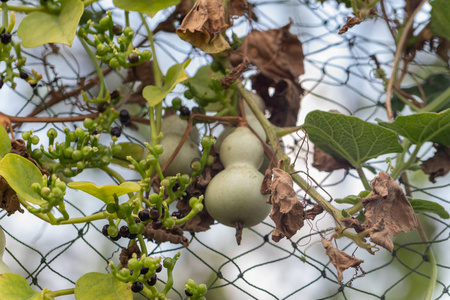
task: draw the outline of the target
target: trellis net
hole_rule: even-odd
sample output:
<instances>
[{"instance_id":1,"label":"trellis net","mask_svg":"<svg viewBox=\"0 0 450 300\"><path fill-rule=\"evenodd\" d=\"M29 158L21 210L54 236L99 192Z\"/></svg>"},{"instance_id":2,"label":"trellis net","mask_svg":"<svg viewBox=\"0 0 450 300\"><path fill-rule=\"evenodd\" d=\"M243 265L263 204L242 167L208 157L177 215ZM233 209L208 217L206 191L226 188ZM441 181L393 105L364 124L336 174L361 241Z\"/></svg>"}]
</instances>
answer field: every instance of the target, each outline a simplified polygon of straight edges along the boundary
<instances>
[{"instance_id":1,"label":"trellis net","mask_svg":"<svg viewBox=\"0 0 450 300\"><path fill-rule=\"evenodd\" d=\"M276 243L270 238L275 225L269 218L263 223L244 231L241 246L236 245L234 229L215 223L207 232L185 233L189 240L189 248L168 243L158 244L148 242L149 255L171 256L180 251L182 255L175 268L174 286L168 297L175 299L185 299L184 284L189 277L208 285L207 299L422 299L434 273L438 275L433 299L447 299L450 295L450 261L447 252L450 229L448 222L431 214L420 214L429 242L424 242L416 231L394 237L395 250L391 254L383 249L372 255L344 238L337 241L336 247L365 261L360 269L344 271L344 283L339 286L335 269L328 259L320 241L322 236L329 237L334 231L333 218L325 213L310 221L293 237ZM387 118L384 106L385 91L384 82L375 75L377 69L382 69L390 75L395 49L395 42L382 16L364 22L341 36L337 33L352 12L343 5L313 1L252 1L252 9L258 19L251 22L252 29L264 30L281 27L292 21L290 31L298 36L303 45L305 72L301 77L301 85L304 90L298 124L302 124L306 114L315 109L327 110L332 109L370 121ZM103 236L101 230L106 221L96 221L86 224L50 226L27 212L6 217L6 211L0 211L0 223L7 237L7 247L4 259L14 272L24 275L33 288L56 290L72 288L79 277L89 271L109 272L107 265L110 259L117 262L121 247L127 246L124 240L113 242ZM27 68L33 68L43 75L43 79L35 89L20 81L14 91L6 86L1 90L0 111L6 114L19 117L51 118L80 116L94 112L96 108L83 106L80 92L83 87L91 96L96 94L95 71L76 39L73 48L48 45L25 52L28 59ZM355 170L339 170L331 172L319 172L312 167L312 149L301 130L283 139L285 151L296 161L296 170L326 197L341 198L364 189ZM211 59L180 40L175 34L162 32L155 33L158 57L164 73L170 65L192 58L193 62L187 71L191 76L201 64L209 63ZM448 209L449 176L438 178L434 184L429 183L426 176L419 172L411 174L407 187L415 197L436 201ZM432 55L424 51L419 53L404 82L405 86L422 81L437 70L446 68ZM81 193L70 191L66 198L70 217L85 216L104 209L96 200ZM16 139L23 132L33 129L44 141L46 131L53 126L61 131L64 125L73 130L81 122L54 122L50 119L42 119L38 122L23 122L18 117L14 123ZM110 90L120 87L126 93L136 87L122 83L127 71L112 71L103 65ZM138 129L126 128L121 139L139 143L149 141L148 126L140 123ZM111 184L114 180L99 170L86 170L76 180L91 180L98 184ZM405 3L399 1L385 1L386 15L401 17ZM242 18L235 21L235 32L242 37L250 30L248 21ZM368 177L387 169L385 158L368 161L375 172ZM103 1L92 5L92 12L101 14L113 6ZM111 167L128 180L138 180L136 174L119 167ZM148 47L145 28L137 27L142 49ZM172 11L164 11L149 22L153 28ZM305 204L315 204L304 191L298 189L298 198ZM416 19L416 27L426 18L430 7L425 6ZM433 155L431 144L418 155L423 160ZM167 99L182 95L184 90L180 88L171 93ZM120 21L119 12L112 9L113 15ZM63 296L68 300L74 296ZM166 279L161 275L160 282Z\"/></svg>"}]
</instances>

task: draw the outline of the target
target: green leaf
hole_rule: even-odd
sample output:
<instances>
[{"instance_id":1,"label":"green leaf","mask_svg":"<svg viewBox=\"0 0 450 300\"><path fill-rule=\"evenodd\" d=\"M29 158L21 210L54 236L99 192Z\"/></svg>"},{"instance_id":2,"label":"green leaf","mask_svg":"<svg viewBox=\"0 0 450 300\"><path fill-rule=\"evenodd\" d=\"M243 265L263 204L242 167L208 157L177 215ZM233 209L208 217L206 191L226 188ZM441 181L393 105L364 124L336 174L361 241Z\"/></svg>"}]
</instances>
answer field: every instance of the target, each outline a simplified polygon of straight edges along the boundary
<instances>
[{"instance_id":1,"label":"green leaf","mask_svg":"<svg viewBox=\"0 0 450 300\"><path fill-rule=\"evenodd\" d=\"M113 163L121 166L125 168L129 168L130 162L125 157L130 156L138 162L146 157L145 149L141 146L140 145L135 143L128 142L126 143L121 143L117 144L120 145L122 149L119 153L115 154L114 155L112 160L110 161Z\"/></svg>"},{"instance_id":2,"label":"green leaf","mask_svg":"<svg viewBox=\"0 0 450 300\"><path fill-rule=\"evenodd\" d=\"M354 167L358 168L361 164L370 159L388 153L402 152L404 148L398 143L397 135L393 132L380 126L366 122L356 117L316 110L309 113L306 117L304 126L311 141L325 152L337 158L344 159L350 162Z\"/></svg>"},{"instance_id":3,"label":"green leaf","mask_svg":"<svg viewBox=\"0 0 450 300\"><path fill-rule=\"evenodd\" d=\"M191 60L189 58L186 62L174 65L170 67L167 73L166 78L166 82L162 88L151 85L147 86L143 89L143 96L148 102L149 106L155 106L163 101L166 96L172 91L177 84L189 78L187 74L186 75L185 69L189 64Z\"/></svg>"},{"instance_id":4,"label":"green leaf","mask_svg":"<svg viewBox=\"0 0 450 300\"><path fill-rule=\"evenodd\" d=\"M342 203L348 204L355 205L361 202L361 198L358 196L353 195L349 195L344 198L340 199L342 198L335 199L333 200L337 203L344 204Z\"/></svg>"},{"instance_id":5,"label":"green leaf","mask_svg":"<svg viewBox=\"0 0 450 300\"><path fill-rule=\"evenodd\" d=\"M423 82L420 83L421 89L415 84L415 85L401 89L406 93L417 97L422 98L422 91L426 98L426 103L430 104L447 89L450 85L450 73L438 73L436 74L432 74L426 78ZM392 109L397 112L402 111L405 105L395 94L392 98ZM450 98L438 111L442 111L450 107Z\"/></svg>"},{"instance_id":6,"label":"green leaf","mask_svg":"<svg viewBox=\"0 0 450 300\"><path fill-rule=\"evenodd\" d=\"M110 274L104 274L95 272L91 272L84 275L76 281L75 290L75 298L78 300L133 300L133 293L131 290L131 283L124 283L120 281L115 278Z\"/></svg>"},{"instance_id":7,"label":"green leaf","mask_svg":"<svg viewBox=\"0 0 450 300\"><path fill-rule=\"evenodd\" d=\"M225 76L220 72L214 72L211 68L209 64L198 69L197 73L192 77L186 80L185 84L187 85L197 100L204 101L206 105L210 102L217 102L221 96L217 94L215 90L211 88L214 84L213 80L220 80ZM220 87L223 90L224 89Z\"/></svg>"},{"instance_id":8,"label":"green leaf","mask_svg":"<svg viewBox=\"0 0 450 300\"><path fill-rule=\"evenodd\" d=\"M25 278L18 274L14 273L4 273L0 275L0 299L17 300L39 300L43 299L42 294L39 292L32 290Z\"/></svg>"},{"instance_id":9,"label":"green leaf","mask_svg":"<svg viewBox=\"0 0 450 300\"><path fill-rule=\"evenodd\" d=\"M59 43L71 46L76 33L77 27L84 10L84 6L82 0L60 0L61 6L61 11L57 14L53 14L49 12L33 12L26 16L20 23L18 29L18 35L22 40L22 45L27 48L32 48L49 43Z\"/></svg>"},{"instance_id":10,"label":"green leaf","mask_svg":"<svg viewBox=\"0 0 450 300\"><path fill-rule=\"evenodd\" d=\"M114 202L114 195L115 193L118 197L125 194L139 191L141 188L139 184L132 182L127 181L119 185L107 185L99 186L93 183L86 181L79 181L77 182L71 182L67 184L69 187L83 191L103 201L107 204L113 202Z\"/></svg>"},{"instance_id":11,"label":"green leaf","mask_svg":"<svg viewBox=\"0 0 450 300\"><path fill-rule=\"evenodd\" d=\"M430 30L432 34L446 38L448 40L450 40L450 6L448 0L435 0L430 2L431 6L432 6L431 15Z\"/></svg>"},{"instance_id":12,"label":"green leaf","mask_svg":"<svg viewBox=\"0 0 450 300\"><path fill-rule=\"evenodd\" d=\"M4 127L0 125L0 159L1 159L7 154L11 152L11 142L9 136L6 131Z\"/></svg>"},{"instance_id":13,"label":"green leaf","mask_svg":"<svg viewBox=\"0 0 450 300\"><path fill-rule=\"evenodd\" d=\"M433 201L424 200L418 199L412 199L408 198L413 208L416 213L427 212L433 213L444 219L449 219L450 217L449 213L446 211L444 207L437 203Z\"/></svg>"},{"instance_id":14,"label":"green leaf","mask_svg":"<svg viewBox=\"0 0 450 300\"><path fill-rule=\"evenodd\" d=\"M0 174L17 194L21 198L33 204L39 205L45 202L40 196L31 189L31 185L36 182L42 184L42 174L36 166L30 161L17 154L7 153L0 162Z\"/></svg>"},{"instance_id":15,"label":"green leaf","mask_svg":"<svg viewBox=\"0 0 450 300\"><path fill-rule=\"evenodd\" d=\"M129 11L134 11L147 14L152 17L159 11L170 7L179 4L182 0L132 0L134 1L126 0L114 0L113 2L115 6L124 10Z\"/></svg>"},{"instance_id":16,"label":"green leaf","mask_svg":"<svg viewBox=\"0 0 450 300\"><path fill-rule=\"evenodd\" d=\"M430 141L444 145L450 145L450 108L440 113L419 113L406 116L398 116L393 123L385 122L379 122L379 124L395 131L399 134L409 139L413 144L422 144L425 142Z\"/></svg>"}]
</instances>

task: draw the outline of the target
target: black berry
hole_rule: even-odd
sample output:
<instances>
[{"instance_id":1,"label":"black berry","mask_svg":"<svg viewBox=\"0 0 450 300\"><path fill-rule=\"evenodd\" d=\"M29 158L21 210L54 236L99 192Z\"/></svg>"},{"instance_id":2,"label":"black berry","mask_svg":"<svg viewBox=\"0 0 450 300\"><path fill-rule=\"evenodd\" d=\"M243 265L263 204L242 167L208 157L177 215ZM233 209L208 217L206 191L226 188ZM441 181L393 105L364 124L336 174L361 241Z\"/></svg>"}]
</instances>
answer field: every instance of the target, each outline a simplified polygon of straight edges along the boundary
<instances>
[{"instance_id":1,"label":"black berry","mask_svg":"<svg viewBox=\"0 0 450 300\"><path fill-rule=\"evenodd\" d=\"M150 218L150 212L147 209L140 211L138 214L140 220L144 222L145 221L149 220ZM158 214L159 216L159 213Z\"/></svg>"},{"instance_id":2,"label":"black berry","mask_svg":"<svg viewBox=\"0 0 450 300\"><path fill-rule=\"evenodd\" d=\"M156 230L161 229L163 225L162 221L160 220L156 220L152 222L152 228Z\"/></svg>"},{"instance_id":3,"label":"black berry","mask_svg":"<svg viewBox=\"0 0 450 300\"><path fill-rule=\"evenodd\" d=\"M107 237L109 236L108 231L108 229L109 225L107 224L103 226L102 230L102 234Z\"/></svg>"},{"instance_id":4,"label":"black berry","mask_svg":"<svg viewBox=\"0 0 450 300\"><path fill-rule=\"evenodd\" d=\"M174 192L178 190L180 186L178 182L178 180L176 180L174 186L172 187L172 191L174 191Z\"/></svg>"},{"instance_id":5,"label":"black berry","mask_svg":"<svg viewBox=\"0 0 450 300\"><path fill-rule=\"evenodd\" d=\"M194 295L192 294L186 290L185 291L186 296L190 297Z\"/></svg>"},{"instance_id":6,"label":"black berry","mask_svg":"<svg viewBox=\"0 0 450 300\"><path fill-rule=\"evenodd\" d=\"M139 56L133 53L134 54L130 54L128 57L128 61L131 63L137 63L139 60Z\"/></svg>"},{"instance_id":7,"label":"black berry","mask_svg":"<svg viewBox=\"0 0 450 300\"><path fill-rule=\"evenodd\" d=\"M157 273L161 272L163 267L161 263L158 268L155 270Z\"/></svg>"},{"instance_id":8,"label":"black berry","mask_svg":"<svg viewBox=\"0 0 450 300\"><path fill-rule=\"evenodd\" d=\"M142 221L137 217L133 217L135 222L135 223L139 223Z\"/></svg>"},{"instance_id":9,"label":"black berry","mask_svg":"<svg viewBox=\"0 0 450 300\"><path fill-rule=\"evenodd\" d=\"M118 25L114 25L113 28L113 33L116 35L121 35L123 31L123 30L122 26Z\"/></svg>"},{"instance_id":10,"label":"black berry","mask_svg":"<svg viewBox=\"0 0 450 300\"><path fill-rule=\"evenodd\" d=\"M152 208L149 213L151 219L156 220L160 217L160 213L159 213L158 209L154 208Z\"/></svg>"},{"instance_id":11,"label":"black berry","mask_svg":"<svg viewBox=\"0 0 450 300\"><path fill-rule=\"evenodd\" d=\"M3 44L7 44L11 42L11 34L9 32L5 32L1 34L0 35L0 39Z\"/></svg>"},{"instance_id":12,"label":"black berry","mask_svg":"<svg viewBox=\"0 0 450 300\"><path fill-rule=\"evenodd\" d=\"M130 116L128 110L123 109L123 110L120 111L119 118L122 124L125 124L129 122L130 120Z\"/></svg>"},{"instance_id":13,"label":"black berry","mask_svg":"<svg viewBox=\"0 0 450 300\"><path fill-rule=\"evenodd\" d=\"M148 279L147 281L148 285L153 286L156 284L157 280L157 275L154 275L154 276Z\"/></svg>"},{"instance_id":14,"label":"black berry","mask_svg":"<svg viewBox=\"0 0 450 300\"><path fill-rule=\"evenodd\" d=\"M150 269L143 266L142 267L140 273L141 274L145 275L146 274L147 274L149 270Z\"/></svg>"},{"instance_id":15,"label":"black berry","mask_svg":"<svg viewBox=\"0 0 450 300\"><path fill-rule=\"evenodd\" d=\"M142 291L144 287L142 283L138 281L132 284L131 289L134 293L138 293Z\"/></svg>"},{"instance_id":16,"label":"black berry","mask_svg":"<svg viewBox=\"0 0 450 300\"><path fill-rule=\"evenodd\" d=\"M120 136L122 132L121 128L119 127L114 127L115 128L112 128L110 133L112 133L110 134L117 137L121 137Z\"/></svg>"},{"instance_id":17,"label":"black berry","mask_svg":"<svg viewBox=\"0 0 450 300\"><path fill-rule=\"evenodd\" d=\"M21 71L23 72L20 72L20 78L24 79L24 80L28 79L29 75L25 72Z\"/></svg>"},{"instance_id":18,"label":"black berry","mask_svg":"<svg viewBox=\"0 0 450 300\"><path fill-rule=\"evenodd\" d=\"M112 239L110 240L116 241L120 239L121 238L120 234L116 234L118 235L114 237L109 237Z\"/></svg>"},{"instance_id":19,"label":"black berry","mask_svg":"<svg viewBox=\"0 0 450 300\"><path fill-rule=\"evenodd\" d=\"M177 217L175 218L180 219L184 217L184 214L179 211L176 211L171 214L172 217Z\"/></svg>"},{"instance_id":20,"label":"black berry","mask_svg":"<svg viewBox=\"0 0 450 300\"><path fill-rule=\"evenodd\" d=\"M118 90L114 90L114 91L110 93L110 95L111 99L115 99L119 97L120 95L119 91Z\"/></svg>"},{"instance_id":21,"label":"black berry","mask_svg":"<svg viewBox=\"0 0 450 300\"><path fill-rule=\"evenodd\" d=\"M131 239L135 239L137 236L137 234L129 234L128 238L131 240Z\"/></svg>"},{"instance_id":22,"label":"black berry","mask_svg":"<svg viewBox=\"0 0 450 300\"><path fill-rule=\"evenodd\" d=\"M181 106L179 110L181 116L186 117L188 117L190 115L190 111L189 108L188 108L185 106Z\"/></svg>"},{"instance_id":23,"label":"black berry","mask_svg":"<svg viewBox=\"0 0 450 300\"><path fill-rule=\"evenodd\" d=\"M98 134L98 130L96 129L94 129L92 133L92 135L94 135Z\"/></svg>"},{"instance_id":24,"label":"black berry","mask_svg":"<svg viewBox=\"0 0 450 300\"><path fill-rule=\"evenodd\" d=\"M119 235L122 237L127 238L130 236L129 228L128 227L124 225L124 226L121 227L119 231Z\"/></svg>"}]
</instances>

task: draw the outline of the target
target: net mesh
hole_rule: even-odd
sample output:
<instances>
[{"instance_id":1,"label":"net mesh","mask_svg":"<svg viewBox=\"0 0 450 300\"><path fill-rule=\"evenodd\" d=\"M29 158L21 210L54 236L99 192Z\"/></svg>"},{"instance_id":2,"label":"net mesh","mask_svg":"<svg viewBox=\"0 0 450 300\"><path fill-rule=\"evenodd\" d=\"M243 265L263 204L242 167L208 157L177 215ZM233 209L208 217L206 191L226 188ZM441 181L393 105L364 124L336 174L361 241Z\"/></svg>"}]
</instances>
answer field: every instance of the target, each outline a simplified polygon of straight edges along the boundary
<instances>
[{"instance_id":1,"label":"net mesh","mask_svg":"<svg viewBox=\"0 0 450 300\"><path fill-rule=\"evenodd\" d=\"M429 242L424 242L416 231L394 237L395 250L392 254L382 250L372 256L344 238L337 241L337 248L364 260L361 269L344 271L344 285L338 285L336 271L330 263L320 242L321 237L334 233L333 219L326 213L307 223L294 237L275 243L270 239L274 226L270 219L244 232L242 245L236 246L234 238L234 229L215 224L206 232L191 234L189 248L167 243L159 244L148 243L149 254L167 257L181 251L181 257L175 268L175 285L168 297L175 299L184 299L184 283L189 277L208 285L208 299L423 299L433 273L437 274L437 283L432 299L447 299L450 295L450 261L446 253L449 244L450 228L448 222L429 214L420 214ZM305 74L301 76L301 84L305 92L299 117L300 124L308 112L314 109L328 110L333 109L371 121L377 118L385 119L384 99L385 91L383 81L374 75L375 69L382 69L390 75L395 48L393 38L382 17L366 21L343 35L336 34L351 12L342 5L304 1L254 1L253 9L259 20L252 23L254 29L263 30L280 27L291 21L291 30L302 42L305 55ZM101 230L106 221L96 221L86 224L52 226L42 223L29 213L14 215L8 218L5 211L0 211L0 223L7 236L7 247L4 259L13 270L25 276L33 288L56 290L73 287L77 279L85 273L93 271L105 272L107 264L111 259L117 262L121 247L125 246L124 241L113 242L103 237ZM73 48L48 45L27 51L27 68L37 70L45 77L35 90L20 81L15 90L3 88L0 103L2 112L14 116L63 117L79 116L94 111L93 107L85 106L80 96L81 88L88 86L88 95L95 96L97 92L94 69L76 40ZM355 170L321 173L311 167L312 156L303 132L299 131L284 139L285 151L293 157L297 156L296 169L309 175L311 185L317 188L326 197L322 189L337 198L356 193L364 189ZM183 43L173 34L161 32L155 35L158 57L164 69L189 57L199 66L211 60L202 53ZM438 178L435 184L428 183L425 176L413 173L407 186L415 197L432 200L448 208L449 177ZM431 54L424 52L417 56L404 81L406 85L419 81L443 67ZM67 205L71 217L85 216L105 208L80 193L68 192ZM45 137L46 129L54 127L61 131L63 125L73 129L77 122L29 122L15 128L16 135L31 129ZM106 184L115 181L97 170L89 170L80 175L88 180L96 177L96 184ZM120 86L126 73L105 68L109 87ZM402 17L404 3L399 1L386 2L386 15ZM144 137L129 129L122 138L142 143ZM375 172L386 170L386 163L383 157L376 161L369 161ZM248 29L246 20L238 19L235 31L245 34ZM104 1L92 5L93 11L102 13L110 7ZM314 204L304 191L298 189L298 197L306 204ZM434 153L431 145L422 150L419 157L425 159ZM418 29L424 21L429 9L425 7L417 19ZM138 27L137 32L142 41L141 46L147 47L144 28ZM136 174L124 172L127 180L136 180ZM180 96L182 91L175 90L169 97ZM157 285L163 284L165 278L162 274ZM162 19L171 13L162 12ZM432 247L434 258L428 250ZM120 13L113 10L113 17ZM60 298L72 299L73 295ZM122 85L121 89L133 88Z\"/></svg>"}]
</instances>

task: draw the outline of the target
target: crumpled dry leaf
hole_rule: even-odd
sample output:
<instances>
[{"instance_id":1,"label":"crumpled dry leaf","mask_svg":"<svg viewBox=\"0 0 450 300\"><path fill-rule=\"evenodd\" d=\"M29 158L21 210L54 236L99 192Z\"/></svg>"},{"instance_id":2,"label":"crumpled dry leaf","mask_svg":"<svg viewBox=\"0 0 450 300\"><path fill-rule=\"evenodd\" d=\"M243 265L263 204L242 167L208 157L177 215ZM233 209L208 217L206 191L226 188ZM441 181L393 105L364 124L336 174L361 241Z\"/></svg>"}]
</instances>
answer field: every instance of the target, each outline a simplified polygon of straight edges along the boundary
<instances>
[{"instance_id":1,"label":"crumpled dry leaf","mask_svg":"<svg viewBox=\"0 0 450 300\"><path fill-rule=\"evenodd\" d=\"M133 66L128 69L127 77L124 79L123 83L133 83L139 81L141 83L136 90L127 100L127 103L136 103L144 107L147 103L147 101L142 95L143 88L149 85L154 85L153 70L153 65L151 61L147 61L143 63L136 66Z\"/></svg>"},{"instance_id":2,"label":"crumpled dry leaf","mask_svg":"<svg viewBox=\"0 0 450 300\"><path fill-rule=\"evenodd\" d=\"M2 177L0 175L0 208L5 210L8 214L6 215L9 216L13 214L17 211L21 212L19 213L24 213L24 211L20 206L20 202L16 193L9 185L7 181Z\"/></svg>"},{"instance_id":3,"label":"crumpled dry leaf","mask_svg":"<svg viewBox=\"0 0 450 300\"><path fill-rule=\"evenodd\" d=\"M225 22L225 12L221 0L198 0L184 19L180 27L176 31L179 37L207 53L218 53L231 48L225 39L221 34L228 26Z\"/></svg>"},{"instance_id":4,"label":"crumpled dry leaf","mask_svg":"<svg viewBox=\"0 0 450 300\"><path fill-rule=\"evenodd\" d=\"M133 254L136 253L136 254L138 258L141 256L141 252L139 247L136 243L134 244L128 248L122 248L122 250L119 257L119 260L123 268L127 268L128 266L128 260L131 259Z\"/></svg>"},{"instance_id":5,"label":"crumpled dry leaf","mask_svg":"<svg viewBox=\"0 0 450 300\"><path fill-rule=\"evenodd\" d=\"M246 13L248 6L247 0L230 0L227 5L228 13L229 15L234 16L242 16Z\"/></svg>"},{"instance_id":6,"label":"crumpled dry leaf","mask_svg":"<svg viewBox=\"0 0 450 300\"><path fill-rule=\"evenodd\" d=\"M317 204L313 206L313 208L306 210L304 214L304 219L309 219L314 220L317 215L321 214L324 210L320 205Z\"/></svg>"},{"instance_id":7,"label":"crumpled dry leaf","mask_svg":"<svg viewBox=\"0 0 450 300\"><path fill-rule=\"evenodd\" d=\"M364 20L363 18L357 17L347 17L346 24L345 23L341 29L340 29L338 33L341 34L343 34L349 30L347 29L349 29L363 22Z\"/></svg>"},{"instance_id":8,"label":"crumpled dry leaf","mask_svg":"<svg viewBox=\"0 0 450 300\"><path fill-rule=\"evenodd\" d=\"M281 127L287 127L296 126L298 114L300 106L301 97L304 91L299 84L289 80L289 79L276 81L260 73L251 77L252 83L252 87L261 97L264 101L271 115L269 119L272 124ZM275 91L271 97L272 87Z\"/></svg>"},{"instance_id":9,"label":"crumpled dry leaf","mask_svg":"<svg viewBox=\"0 0 450 300\"><path fill-rule=\"evenodd\" d=\"M421 33L414 38L415 42L404 50L411 58L411 59L415 57L416 51L418 51L426 49L426 51L435 53L448 65L450 65L449 59L450 41L442 37L434 36L430 31L430 25L428 25L420 32ZM411 31L411 40L413 37Z\"/></svg>"},{"instance_id":10,"label":"crumpled dry leaf","mask_svg":"<svg viewBox=\"0 0 450 300\"><path fill-rule=\"evenodd\" d=\"M221 81L221 84L222 88L227 89L246 71L250 63L247 59L244 59L244 61L236 67L229 72Z\"/></svg>"},{"instance_id":11,"label":"crumpled dry leaf","mask_svg":"<svg viewBox=\"0 0 450 300\"><path fill-rule=\"evenodd\" d=\"M144 233L144 237L150 240L152 240L159 244L168 241L174 244L181 244L186 247L190 246L189 245L189 240L183 235L183 231L180 227L176 225L171 229L164 228L158 229L152 229L152 222L146 225Z\"/></svg>"},{"instance_id":12,"label":"crumpled dry leaf","mask_svg":"<svg viewBox=\"0 0 450 300\"><path fill-rule=\"evenodd\" d=\"M350 218L344 218L340 220L349 228L353 228L357 233L363 232L365 229L365 228L361 223L360 221L352 217Z\"/></svg>"},{"instance_id":13,"label":"crumpled dry leaf","mask_svg":"<svg viewBox=\"0 0 450 300\"><path fill-rule=\"evenodd\" d=\"M366 219L365 224L366 229L372 229L370 236L371 242L380 245L392 253L394 245L388 236L394 236L401 232L408 232L414 229L418 224L418 220L411 205L400 186L386 173L380 172L378 176L373 179L371 183L372 192L366 197L362 199L365 210L365 215Z\"/></svg>"},{"instance_id":14,"label":"crumpled dry leaf","mask_svg":"<svg viewBox=\"0 0 450 300\"><path fill-rule=\"evenodd\" d=\"M274 231L272 234L272 238L276 243L284 237L291 238L297 231L303 227L303 222L304 212L302 203L297 198L296 192L293 188L293 181L290 174L278 168L273 168L273 179L270 188L271 194L267 201L269 203L273 206L270 216L276 226Z\"/></svg>"},{"instance_id":15,"label":"crumpled dry leaf","mask_svg":"<svg viewBox=\"0 0 450 300\"><path fill-rule=\"evenodd\" d=\"M326 254L329 258L331 263L333 264L337 271L338 279L338 283L342 285L343 275L343 271L351 267L357 269L364 260L357 259L357 258L350 255L333 247L332 242L326 239L322 239L322 244L326 251Z\"/></svg>"},{"instance_id":16,"label":"crumpled dry leaf","mask_svg":"<svg viewBox=\"0 0 450 300\"><path fill-rule=\"evenodd\" d=\"M22 139L14 140L12 138L11 143L11 153L17 154L27 159L37 166L36 167L40 170L40 172L44 175L49 176L50 174L48 170L42 168L37 161L33 159L28 151L26 146L25 141L21 140Z\"/></svg>"},{"instance_id":17,"label":"crumpled dry leaf","mask_svg":"<svg viewBox=\"0 0 450 300\"><path fill-rule=\"evenodd\" d=\"M197 213L193 218L184 223L179 226L183 231L194 232L201 232L209 230L211 225L214 223L214 219L210 216L205 208L201 212ZM183 199L178 201L176 206L178 210L186 216L192 209L189 205L189 199Z\"/></svg>"},{"instance_id":18,"label":"crumpled dry leaf","mask_svg":"<svg viewBox=\"0 0 450 300\"><path fill-rule=\"evenodd\" d=\"M271 114L270 121L274 124L282 127L295 126L300 105L300 98L303 93L303 89L299 86L299 76L304 73L304 67L303 63L304 57L302 45L297 36L290 33L289 30L291 23L281 28L262 31L253 30L245 39L241 46L234 52L230 54L230 62L235 66L239 65L243 61L244 57L248 58L253 65L257 67L260 73L252 77L252 86L264 100L267 108ZM271 96L272 87L276 92Z\"/></svg>"},{"instance_id":19,"label":"crumpled dry leaf","mask_svg":"<svg viewBox=\"0 0 450 300\"><path fill-rule=\"evenodd\" d=\"M341 159L337 159L330 155L326 153L318 147L314 145L314 150L313 161L312 166L321 171L331 172L335 170L342 169L348 170L349 169L354 167L347 161Z\"/></svg>"},{"instance_id":20,"label":"crumpled dry leaf","mask_svg":"<svg viewBox=\"0 0 450 300\"><path fill-rule=\"evenodd\" d=\"M437 177L446 175L450 170L450 146L444 146L438 145L436 147L437 151L434 156L427 160L422 162L421 166L424 173L430 175L429 180L434 183L436 182L435 178Z\"/></svg>"},{"instance_id":21,"label":"crumpled dry leaf","mask_svg":"<svg viewBox=\"0 0 450 300\"><path fill-rule=\"evenodd\" d=\"M191 0L181 0L181 2L177 5L176 6L174 12L168 17L163 21L159 23L153 32L154 35L157 31L162 31L174 33L176 32L175 23L176 22L181 23L182 21L190 10L192 6L193 1Z\"/></svg>"}]
</instances>

